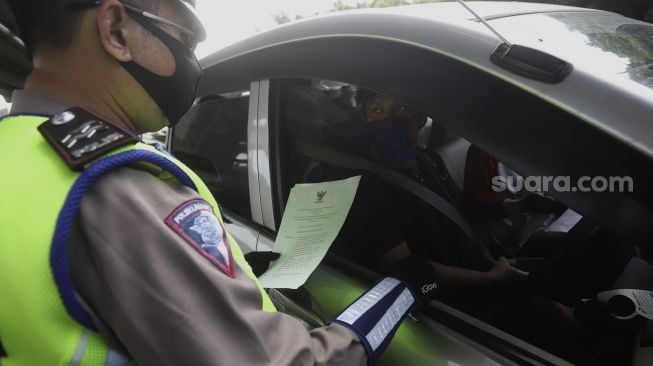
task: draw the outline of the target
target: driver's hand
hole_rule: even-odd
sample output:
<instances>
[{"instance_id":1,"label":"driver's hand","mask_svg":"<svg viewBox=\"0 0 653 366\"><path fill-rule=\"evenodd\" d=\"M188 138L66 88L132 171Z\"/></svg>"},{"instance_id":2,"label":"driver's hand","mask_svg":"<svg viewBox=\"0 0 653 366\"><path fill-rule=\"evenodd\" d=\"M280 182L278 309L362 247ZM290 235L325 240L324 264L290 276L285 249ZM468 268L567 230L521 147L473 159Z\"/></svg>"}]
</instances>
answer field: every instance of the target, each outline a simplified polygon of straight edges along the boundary
<instances>
[{"instance_id":1,"label":"driver's hand","mask_svg":"<svg viewBox=\"0 0 653 366\"><path fill-rule=\"evenodd\" d=\"M492 276L493 280L498 283L504 283L508 284L523 280L528 276L528 273L520 270L514 267L509 263L508 259L504 257L500 257L494 264L492 268L488 273Z\"/></svg>"}]
</instances>

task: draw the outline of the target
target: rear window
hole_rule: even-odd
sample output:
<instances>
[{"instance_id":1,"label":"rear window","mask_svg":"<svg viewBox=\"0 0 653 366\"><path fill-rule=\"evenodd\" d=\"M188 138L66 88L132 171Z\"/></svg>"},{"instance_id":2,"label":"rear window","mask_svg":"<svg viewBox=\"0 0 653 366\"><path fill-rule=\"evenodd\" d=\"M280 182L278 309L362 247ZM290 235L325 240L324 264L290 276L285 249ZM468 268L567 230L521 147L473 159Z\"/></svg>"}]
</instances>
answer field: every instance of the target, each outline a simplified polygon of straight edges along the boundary
<instances>
[{"instance_id":1,"label":"rear window","mask_svg":"<svg viewBox=\"0 0 653 366\"><path fill-rule=\"evenodd\" d=\"M609 13L580 11L559 13L534 14L494 19L491 23L512 42L531 46L551 53L587 70L603 74L621 75L653 89L653 25Z\"/></svg>"}]
</instances>

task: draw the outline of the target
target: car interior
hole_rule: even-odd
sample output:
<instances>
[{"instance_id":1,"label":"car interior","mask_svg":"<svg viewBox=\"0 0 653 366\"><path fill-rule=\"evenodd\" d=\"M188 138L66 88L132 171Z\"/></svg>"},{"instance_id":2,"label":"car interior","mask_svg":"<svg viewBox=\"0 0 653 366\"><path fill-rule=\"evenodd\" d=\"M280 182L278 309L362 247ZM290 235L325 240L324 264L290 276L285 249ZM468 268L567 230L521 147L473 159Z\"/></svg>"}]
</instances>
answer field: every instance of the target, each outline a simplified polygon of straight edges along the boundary
<instances>
[{"instance_id":1,"label":"car interior","mask_svg":"<svg viewBox=\"0 0 653 366\"><path fill-rule=\"evenodd\" d=\"M470 311L471 315L509 332L564 359L580 364L622 364L638 355L632 352L633 343L643 347L650 341L651 323L640 317L626 320L614 318L618 303L603 304L596 300L597 294L606 290L632 288L652 290L653 267L645 254L618 234L602 228L585 216L565 234L564 245L546 248L547 243L534 245L535 249L521 248L512 254L515 264L522 258L528 265L528 286L515 286L517 294L501 294L514 301L511 312L496 314ZM316 171L327 164L312 156L307 156L301 146L324 146L320 139L322 131L329 126L361 115L354 97L357 86L325 80L296 78L280 81L281 107L274 111L280 140L278 149L284 163L281 170L280 184L286 200L293 184L316 181ZM438 123L437 116L431 116L419 133L417 145L438 155L442 160L451 179L462 192L464 184L466 162L471 143ZM339 249L344 247L336 243L332 248L333 255L347 257L348 253ZM523 310L525 315L516 328L510 318ZM562 209L547 220L538 221L538 226L545 226L561 215ZM537 258L519 256L536 252ZM488 295L488 304L495 301L494 295ZM453 304L463 310L469 310L459 304ZM323 175L323 179L335 178ZM278 203L281 208L285 201Z\"/></svg>"}]
</instances>

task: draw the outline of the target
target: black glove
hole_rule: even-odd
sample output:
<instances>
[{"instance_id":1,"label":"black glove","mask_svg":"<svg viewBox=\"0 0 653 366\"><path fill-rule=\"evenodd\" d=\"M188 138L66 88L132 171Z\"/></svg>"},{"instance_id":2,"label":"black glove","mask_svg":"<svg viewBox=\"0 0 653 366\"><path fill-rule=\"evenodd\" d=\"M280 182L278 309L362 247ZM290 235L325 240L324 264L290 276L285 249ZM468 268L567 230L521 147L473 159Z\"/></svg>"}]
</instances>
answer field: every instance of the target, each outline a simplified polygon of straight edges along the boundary
<instances>
[{"instance_id":1,"label":"black glove","mask_svg":"<svg viewBox=\"0 0 653 366\"><path fill-rule=\"evenodd\" d=\"M427 304L431 300L441 297L444 290L442 286L442 279L433 266L428 260L422 257L412 255L394 263L390 269L390 275L403 281L411 290L414 296L423 304Z\"/></svg>"},{"instance_id":2,"label":"black glove","mask_svg":"<svg viewBox=\"0 0 653 366\"><path fill-rule=\"evenodd\" d=\"M254 274L258 277L264 273L268 268L271 261L276 260L280 258L280 253L273 252L252 252L245 254L245 259L250 265Z\"/></svg>"}]
</instances>

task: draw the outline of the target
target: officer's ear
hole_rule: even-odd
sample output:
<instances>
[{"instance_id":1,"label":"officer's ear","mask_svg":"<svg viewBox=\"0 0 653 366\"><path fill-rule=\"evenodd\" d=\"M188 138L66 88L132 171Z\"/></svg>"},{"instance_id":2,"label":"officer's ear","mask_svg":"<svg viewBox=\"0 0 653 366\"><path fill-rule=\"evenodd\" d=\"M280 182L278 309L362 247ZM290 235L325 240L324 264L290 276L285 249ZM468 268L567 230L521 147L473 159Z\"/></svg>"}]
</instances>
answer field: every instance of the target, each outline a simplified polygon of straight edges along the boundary
<instances>
[{"instance_id":1,"label":"officer's ear","mask_svg":"<svg viewBox=\"0 0 653 366\"><path fill-rule=\"evenodd\" d=\"M128 16L124 7L119 0L106 0L97 8L97 24L100 41L107 52L117 60L121 62L128 62L132 60L132 55L127 42L135 36L129 27Z\"/></svg>"}]
</instances>

